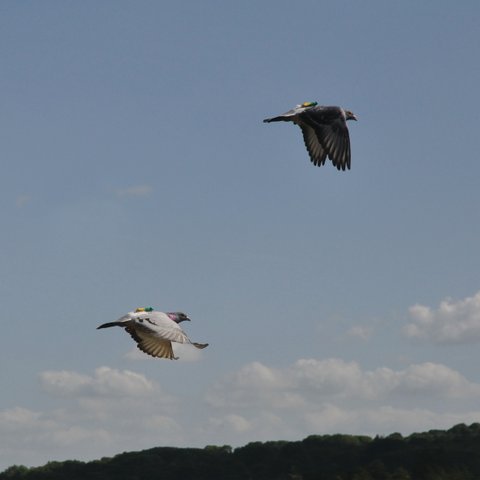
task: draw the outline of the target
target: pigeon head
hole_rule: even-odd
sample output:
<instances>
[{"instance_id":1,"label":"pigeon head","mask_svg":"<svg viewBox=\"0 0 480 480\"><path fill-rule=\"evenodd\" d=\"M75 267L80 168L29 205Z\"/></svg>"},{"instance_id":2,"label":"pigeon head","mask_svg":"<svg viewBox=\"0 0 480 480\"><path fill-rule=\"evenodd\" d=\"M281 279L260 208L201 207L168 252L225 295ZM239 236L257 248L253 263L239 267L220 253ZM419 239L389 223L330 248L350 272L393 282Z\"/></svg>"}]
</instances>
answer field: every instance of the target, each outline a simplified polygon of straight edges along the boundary
<instances>
[{"instance_id":1,"label":"pigeon head","mask_svg":"<svg viewBox=\"0 0 480 480\"><path fill-rule=\"evenodd\" d=\"M168 312L167 314L170 318L171 319L177 323L179 323L183 321L190 321L190 320L186 314L182 312Z\"/></svg>"},{"instance_id":2,"label":"pigeon head","mask_svg":"<svg viewBox=\"0 0 480 480\"><path fill-rule=\"evenodd\" d=\"M357 121L357 119L355 115L350 111L349 110L345 110L346 121L347 120L353 120Z\"/></svg>"}]
</instances>

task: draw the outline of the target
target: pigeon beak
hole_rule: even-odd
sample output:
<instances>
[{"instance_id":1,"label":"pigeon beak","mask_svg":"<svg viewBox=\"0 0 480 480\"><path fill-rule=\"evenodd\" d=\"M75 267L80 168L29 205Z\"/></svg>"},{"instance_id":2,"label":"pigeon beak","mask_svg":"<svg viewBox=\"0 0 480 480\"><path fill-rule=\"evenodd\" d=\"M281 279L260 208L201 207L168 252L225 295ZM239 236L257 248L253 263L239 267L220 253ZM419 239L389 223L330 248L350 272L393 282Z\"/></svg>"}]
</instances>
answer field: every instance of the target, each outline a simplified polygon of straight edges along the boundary
<instances>
[{"instance_id":1,"label":"pigeon beak","mask_svg":"<svg viewBox=\"0 0 480 480\"><path fill-rule=\"evenodd\" d=\"M356 121L357 121L357 117L356 116L352 114L351 119L352 119Z\"/></svg>"}]
</instances>

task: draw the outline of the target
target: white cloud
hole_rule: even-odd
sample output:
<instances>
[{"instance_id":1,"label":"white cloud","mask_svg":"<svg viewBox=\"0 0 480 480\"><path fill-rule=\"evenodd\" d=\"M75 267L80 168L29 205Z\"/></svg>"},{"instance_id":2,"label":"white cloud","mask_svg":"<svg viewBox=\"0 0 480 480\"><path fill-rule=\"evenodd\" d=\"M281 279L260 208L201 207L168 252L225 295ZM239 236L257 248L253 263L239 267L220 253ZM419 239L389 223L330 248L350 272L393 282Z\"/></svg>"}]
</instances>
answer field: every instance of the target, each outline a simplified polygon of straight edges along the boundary
<instances>
[{"instance_id":1,"label":"white cloud","mask_svg":"<svg viewBox=\"0 0 480 480\"><path fill-rule=\"evenodd\" d=\"M397 371L384 367L369 371L363 371L357 363L332 358L323 360L313 359L299 359L291 366L280 370L268 367L257 362L247 365L218 383L207 393L206 400L215 407L228 406L246 408L250 407L299 408L320 402L377 402L410 397L429 399L431 395L446 399L457 398L472 399L480 399L480 385L470 382L459 373L441 364L427 363L412 365L405 369Z\"/></svg>"},{"instance_id":2,"label":"white cloud","mask_svg":"<svg viewBox=\"0 0 480 480\"><path fill-rule=\"evenodd\" d=\"M210 420L211 425L216 429L220 429L228 431L233 431L239 433L243 433L252 430L252 425L250 421L239 415L232 413L223 416L217 417L212 417Z\"/></svg>"},{"instance_id":3,"label":"white cloud","mask_svg":"<svg viewBox=\"0 0 480 480\"><path fill-rule=\"evenodd\" d=\"M17 407L0 412L0 470L14 464L38 465L54 458L60 459L75 458L75 452L79 451L89 455L94 455L99 448L105 448L113 438L106 429L92 425L77 425L75 419L69 419L69 423L61 421L61 417L55 412L41 412L29 410L24 408Z\"/></svg>"},{"instance_id":4,"label":"white cloud","mask_svg":"<svg viewBox=\"0 0 480 480\"><path fill-rule=\"evenodd\" d=\"M413 322L408 324L405 328L405 334L410 337L424 339L436 343L476 343L480 341L480 291L473 296L457 301L453 301L449 299L442 301L436 310L424 305L415 305L409 308L409 312Z\"/></svg>"},{"instance_id":5,"label":"white cloud","mask_svg":"<svg viewBox=\"0 0 480 480\"><path fill-rule=\"evenodd\" d=\"M132 186L117 190L117 194L120 196L129 196L138 197L147 196L151 194L153 190L152 186L146 185L136 185Z\"/></svg>"},{"instance_id":6,"label":"white cloud","mask_svg":"<svg viewBox=\"0 0 480 480\"><path fill-rule=\"evenodd\" d=\"M94 396L143 395L150 393L155 389L154 384L143 375L126 370L121 371L104 366L96 369L93 376L90 376L68 371L48 371L40 373L40 377L43 388L50 393L58 395Z\"/></svg>"},{"instance_id":7,"label":"white cloud","mask_svg":"<svg viewBox=\"0 0 480 480\"><path fill-rule=\"evenodd\" d=\"M359 338L363 340L367 340L371 337L372 333L372 329L368 327L362 326L355 326L351 328L347 331L347 335L354 337Z\"/></svg>"},{"instance_id":8,"label":"white cloud","mask_svg":"<svg viewBox=\"0 0 480 480\"><path fill-rule=\"evenodd\" d=\"M308 411L303 418L310 427L312 432L337 433L351 433L371 435L399 432L408 433L426 431L432 429L446 429L458 423L464 423L468 424L478 421L480 411L469 411L462 413L436 412L426 408L401 408L384 405L374 408L349 408L339 407L332 404L327 404L320 407L315 411Z\"/></svg>"},{"instance_id":9,"label":"white cloud","mask_svg":"<svg viewBox=\"0 0 480 480\"><path fill-rule=\"evenodd\" d=\"M459 373L443 365L427 362L422 364L412 365L399 374L399 380L398 384L392 392L397 393L433 395L446 398L480 398L480 385L470 382L463 376Z\"/></svg>"},{"instance_id":10,"label":"white cloud","mask_svg":"<svg viewBox=\"0 0 480 480\"><path fill-rule=\"evenodd\" d=\"M18 196L17 196L15 201L17 208L22 208L24 207L31 202L31 197L28 195L20 195Z\"/></svg>"},{"instance_id":11,"label":"white cloud","mask_svg":"<svg viewBox=\"0 0 480 480\"><path fill-rule=\"evenodd\" d=\"M228 376L224 381L220 382L207 393L206 398L207 402L216 407L228 406L231 407L244 407L267 403L271 402L271 406L277 408L284 406L301 406L303 401L299 396L288 390L290 380L279 370L265 366L259 362L254 362L245 366L238 371Z\"/></svg>"},{"instance_id":12,"label":"white cloud","mask_svg":"<svg viewBox=\"0 0 480 480\"><path fill-rule=\"evenodd\" d=\"M185 344L173 343L172 346L175 356L179 358L174 362L196 362L201 360L203 356L203 350L196 348L189 344ZM128 360L139 361L150 360L153 358L136 347L134 347L124 355ZM166 360L158 360L163 362Z\"/></svg>"},{"instance_id":13,"label":"white cloud","mask_svg":"<svg viewBox=\"0 0 480 480\"><path fill-rule=\"evenodd\" d=\"M174 355L178 357L178 362L195 362L200 361L204 354L204 350L198 349L189 344L185 344L173 343L172 348L173 346Z\"/></svg>"},{"instance_id":14,"label":"white cloud","mask_svg":"<svg viewBox=\"0 0 480 480\"><path fill-rule=\"evenodd\" d=\"M182 430L175 417L178 406L174 397L164 392L157 383L138 373L99 366L91 375L68 371L47 371L40 374L41 385L45 392L53 396L62 407L43 411L36 411L20 407L0 411L0 471L13 463L30 465L41 464L54 459L58 460L72 458L97 458L127 450L135 450L152 447L160 443L168 445L182 442Z\"/></svg>"},{"instance_id":15,"label":"white cloud","mask_svg":"<svg viewBox=\"0 0 480 480\"><path fill-rule=\"evenodd\" d=\"M172 418L165 415L160 415L154 414L147 417L140 419L143 423L143 426L148 430L161 431L164 435L167 431L170 434L174 432L179 433L182 427Z\"/></svg>"},{"instance_id":16,"label":"white cloud","mask_svg":"<svg viewBox=\"0 0 480 480\"><path fill-rule=\"evenodd\" d=\"M479 411L474 409L480 399L480 385L469 381L458 372L444 365L429 362L412 365L399 371L384 367L364 371L358 363L332 358L323 360L315 359L300 359L290 366L280 369L272 368L257 362L247 365L217 383L207 392L206 401L215 409L216 415L210 420L226 431L229 425L226 416L233 413L243 419L249 427L245 432L237 431L231 424L231 434L246 441L250 438L262 439L297 438L313 433L324 433L383 434L398 431L405 433L433 428L446 428L461 422L470 423L478 420Z\"/></svg>"},{"instance_id":17,"label":"white cloud","mask_svg":"<svg viewBox=\"0 0 480 480\"><path fill-rule=\"evenodd\" d=\"M33 427L36 428L42 428L49 427L52 423L42 417L42 413L19 407L5 410L0 412L0 427L3 432L11 432L28 430Z\"/></svg>"},{"instance_id":18,"label":"white cloud","mask_svg":"<svg viewBox=\"0 0 480 480\"><path fill-rule=\"evenodd\" d=\"M129 360L138 361L144 361L153 358L138 349L137 347L134 347L123 356Z\"/></svg>"},{"instance_id":19,"label":"white cloud","mask_svg":"<svg viewBox=\"0 0 480 480\"><path fill-rule=\"evenodd\" d=\"M105 429L82 427L83 426L70 425L72 426L61 427L51 431L47 440L57 447L61 446L63 448L72 446L74 447L80 444L91 443L98 445L105 444L111 440L110 434Z\"/></svg>"},{"instance_id":20,"label":"white cloud","mask_svg":"<svg viewBox=\"0 0 480 480\"><path fill-rule=\"evenodd\" d=\"M298 439L314 433L388 434L396 430L405 434L432 428L447 428L459 422L471 423L479 419L480 385L470 381L456 371L444 365L430 362L415 364L399 370L383 367L368 370L361 367L358 363L335 358L322 359L300 359L285 367L275 368L259 362L252 362L233 372L201 392L188 388L181 397L166 393L157 382L139 373L102 366L90 374L68 371L48 371L40 374L41 385L46 393L53 397L54 408L36 410L18 407L0 411L0 470L14 463L37 464L70 458L91 459L130 450L139 450L159 445L184 446L203 446L207 444L241 445L254 440Z\"/></svg>"}]
</instances>

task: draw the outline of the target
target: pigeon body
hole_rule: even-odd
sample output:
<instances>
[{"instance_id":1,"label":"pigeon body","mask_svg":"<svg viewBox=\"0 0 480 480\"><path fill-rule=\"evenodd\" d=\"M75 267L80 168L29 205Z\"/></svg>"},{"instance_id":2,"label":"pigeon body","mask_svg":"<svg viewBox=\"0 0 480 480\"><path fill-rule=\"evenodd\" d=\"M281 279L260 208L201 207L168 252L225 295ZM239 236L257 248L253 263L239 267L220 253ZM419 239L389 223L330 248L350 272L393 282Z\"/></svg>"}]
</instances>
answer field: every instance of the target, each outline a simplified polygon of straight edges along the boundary
<instances>
[{"instance_id":1,"label":"pigeon body","mask_svg":"<svg viewBox=\"0 0 480 480\"><path fill-rule=\"evenodd\" d=\"M301 128L305 145L313 164L317 166L324 165L327 157L331 160L334 166L339 170L350 169L351 158L349 133L346 120L357 120L352 112L336 106L318 106L316 102L306 102L281 115L265 119L265 123L284 121L290 121L297 125Z\"/></svg>"},{"instance_id":2,"label":"pigeon body","mask_svg":"<svg viewBox=\"0 0 480 480\"><path fill-rule=\"evenodd\" d=\"M136 342L139 349L144 352L154 357L172 359L178 359L174 355L172 346L172 342L187 344L191 344L197 348L202 349L209 345L192 342L178 324L183 321L191 320L183 312L170 312L166 313L154 310L150 307L147 308L137 308L135 312L130 312L120 318L116 321L102 324L97 329L119 326L124 328Z\"/></svg>"}]
</instances>

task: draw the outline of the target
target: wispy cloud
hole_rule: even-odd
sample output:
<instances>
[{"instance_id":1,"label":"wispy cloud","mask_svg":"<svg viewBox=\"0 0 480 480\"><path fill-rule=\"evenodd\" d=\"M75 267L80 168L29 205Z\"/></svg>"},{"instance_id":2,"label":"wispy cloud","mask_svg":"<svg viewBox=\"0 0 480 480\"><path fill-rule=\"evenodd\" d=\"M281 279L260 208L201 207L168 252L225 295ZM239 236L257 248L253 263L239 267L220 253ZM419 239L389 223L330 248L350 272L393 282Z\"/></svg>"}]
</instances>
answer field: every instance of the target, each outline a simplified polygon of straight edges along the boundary
<instances>
[{"instance_id":1,"label":"wispy cloud","mask_svg":"<svg viewBox=\"0 0 480 480\"><path fill-rule=\"evenodd\" d=\"M155 389L155 384L149 380L143 375L127 370L121 371L104 366L96 369L93 376L91 376L70 371L45 371L40 374L41 383L44 389L50 393L58 395L91 396L105 396L132 395L136 396L148 394Z\"/></svg>"},{"instance_id":2,"label":"wispy cloud","mask_svg":"<svg viewBox=\"0 0 480 480\"><path fill-rule=\"evenodd\" d=\"M371 337L372 333L372 328L364 326L354 326L348 330L347 333L350 336L358 338L363 340L367 340Z\"/></svg>"},{"instance_id":3,"label":"wispy cloud","mask_svg":"<svg viewBox=\"0 0 480 480\"><path fill-rule=\"evenodd\" d=\"M131 197L142 197L150 195L153 191L152 187L148 185L136 185L128 187L121 189L117 189L116 193L119 196L126 197L130 196Z\"/></svg>"},{"instance_id":4,"label":"wispy cloud","mask_svg":"<svg viewBox=\"0 0 480 480\"><path fill-rule=\"evenodd\" d=\"M422 339L435 343L453 344L454 343L473 343L480 342L480 291L473 296L457 301L446 299L441 302L437 309L418 304L410 307L409 312L413 321L406 326L404 330L405 334L410 337Z\"/></svg>"},{"instance_id":5,"label":"wispy cloud","mask_svg":"<svg viewBox=\"0 0 480 480\"><path fill-rule=\"evenodd\" d=\"M23 194L16 197L15 202L17 208L22 208L29 204L31 201L31 197L28 195Z\"/></svg>"},{"instance_id":6,"label":"wispy cloud","mask_svg":"<svg viewBox=\"0 0 480 480\"><path fill-rule=\"evenodd\" d=\"M203 356L203 351L193 347L192 345L186 344L173 343L172 346L174 353L174 355L178 357L175 361L180 362L196 362L201 360ZM133 347L130 351L125 354L125 359L136 361L151 360L152 357L141 351L137 347Z\"/></svg>"}]
</instances>

